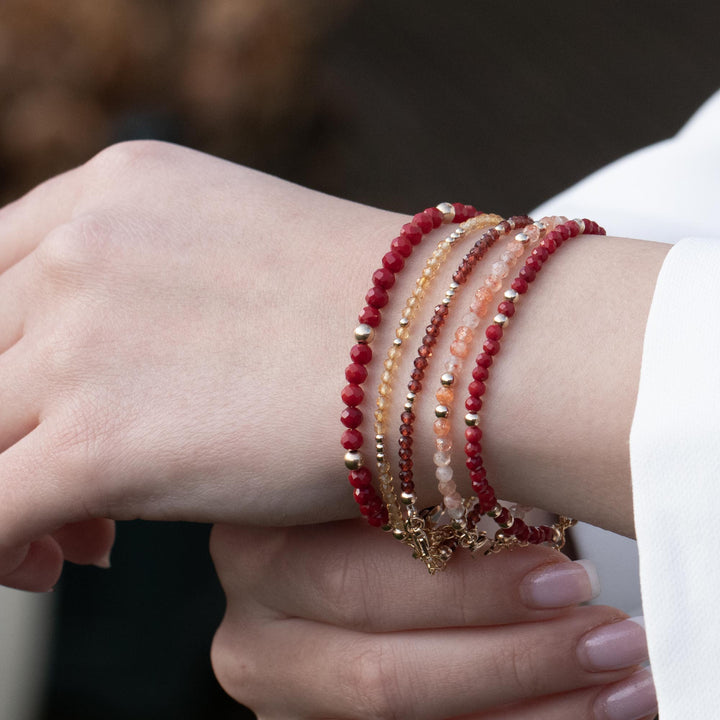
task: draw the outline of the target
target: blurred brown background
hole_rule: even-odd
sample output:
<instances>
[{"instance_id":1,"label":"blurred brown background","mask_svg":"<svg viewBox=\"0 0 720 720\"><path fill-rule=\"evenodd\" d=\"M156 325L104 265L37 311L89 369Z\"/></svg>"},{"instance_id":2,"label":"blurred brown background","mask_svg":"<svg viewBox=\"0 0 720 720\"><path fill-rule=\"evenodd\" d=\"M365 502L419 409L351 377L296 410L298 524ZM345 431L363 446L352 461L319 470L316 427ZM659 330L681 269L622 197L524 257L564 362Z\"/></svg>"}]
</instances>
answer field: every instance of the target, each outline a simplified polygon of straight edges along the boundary
<instances>
[{"instance_id":1,"label":"blurred brown background","mask_svg":"<svg viewBox=\"0 0 720 720\"><path fill-rule=\"evenodd\" d=\"M661 5L651 2L540 2L453 0L437 3L402 0L146 0L1 0L0 13L0 199L11 200L46 177L76 165L113 141L136 138L157 138L183 143L337 195L408 213L442 200L461 200L500 213L523 212L602 165L630 151L673 134L704 99L720 86L720 6L698 1ZM224 697L213 681L207 657L212 632L222 614L222 601L206 553L207 528L129 523L120 528L112 572L70 567L58 590L57 623L44 720L243 718L247 714Z\"/></svg>"}]
</instances>

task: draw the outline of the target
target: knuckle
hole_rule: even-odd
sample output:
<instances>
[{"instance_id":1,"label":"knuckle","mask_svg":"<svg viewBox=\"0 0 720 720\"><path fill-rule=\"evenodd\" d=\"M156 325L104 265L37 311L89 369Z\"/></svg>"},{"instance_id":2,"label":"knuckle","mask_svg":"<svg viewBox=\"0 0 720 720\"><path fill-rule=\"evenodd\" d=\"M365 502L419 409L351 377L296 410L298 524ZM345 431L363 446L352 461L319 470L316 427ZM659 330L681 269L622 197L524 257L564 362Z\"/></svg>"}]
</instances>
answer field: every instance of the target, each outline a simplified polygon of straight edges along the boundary
<instances>
[{"instance_id":1,"label":"knuckle","mask_svg":"<svg viewBox=\"0 0 720 720\"><path fill-rule=\"evenodd\" d=\"M69 278L86 276L88 269L108 260L113 246L112 239L113 232L111 224L106 217L96 213L87 213L63 225L57 227L46 236L38 247L35 256L41 267L41 271L46 279L67 282Z\"/></svg>"},{"instance_id":2,"label":"knuckle","mask_svg":"<svg viewBox=\"0 0 720 720\"><path fill-rule=\"evenodd\" d=\"M319 594L324 600L325 606L338 624L348 629L363 630L368 628L371 618L371 610L367 593L367 577L373 577L372 573L363 573L363 564L355 562L348 556L343 556L332 566L320 568L315 578L315 583Z\"/></svg>"},{"instance_id":3,"label":"knuckle","mask_svg":"<svg viewBox=\"0 0 720 720\"><path fill-rule=\"evenodd\" d=\"M154 164L165 159L170 154L172 146L164 142L152 140L132 140L116 143L107 147L94 156L87 164L88 168L103 178L111 179L118 175L135 169L139 167L144 168L150 163Z\"/></svg>"},{"instance_id":4,"label":"knuckle","mask_svg":"<svg viewBox=\"0 0 720 720\"><path fill-rule=\"evenodd\" d=\"M378 638L355 643L349 662L342 664L341 681L356 708L364 708L363 716L371 720L398 720L402 717L407 717L409 699L403 699L398 670L400 666L394 645L386 639Z\"/></svg>"},{"instance_id":5,"label":"knuckle","mask_svg":"<svg viewBox=\"0 0 720 720\"><path fill-rule=\"evenodd\" d=\"M518 697L534 697L547 692L548 676L547 659L542 655L527 648L512 643L502 657L503 667L499 672L505 672L517 689Z\"/></svg>"}]
</instances>

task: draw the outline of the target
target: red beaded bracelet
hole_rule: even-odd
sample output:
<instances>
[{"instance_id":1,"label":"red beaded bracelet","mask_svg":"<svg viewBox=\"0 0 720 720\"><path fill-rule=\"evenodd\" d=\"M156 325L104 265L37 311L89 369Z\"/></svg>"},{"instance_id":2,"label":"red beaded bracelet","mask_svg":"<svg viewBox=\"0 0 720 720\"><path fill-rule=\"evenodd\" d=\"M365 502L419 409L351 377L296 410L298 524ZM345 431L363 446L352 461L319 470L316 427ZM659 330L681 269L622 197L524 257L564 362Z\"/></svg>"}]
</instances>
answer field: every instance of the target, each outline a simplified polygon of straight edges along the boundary
<instances>
[{"instance_id":1,"label":"red beaded bracelet","mask_svg":"<svg viewBox=\"0 0 720 720\"><path fill-rule=\"evenodd\" d=\"M564 532L574 521L561 516L556 527L545 526L529 527L520 517L514 517L509 509L499 504L493 489L489 484L484 466L480 441L482 434L479 424L479 408L474 401L485 388L495 356L499 353L504 332L509 320L516 313L516 303L520 296L527 293L531 284L546 262L565 241L582 234L594 234L605 235L605 230L596 223L586 219L577 219L563 223L547 234L526 260L523 267L506 292L492 324L487 327L482 352L476 357L472 383L469 387L466 407L471 408L464 418L467 425L465 451L472 487L478 499L478 503L469 519L475 523L483 513L494 519L501 529L496 533L493 549L519 544L526 545L547 542L560 547L564 539Z\"/></svg>"},{"instance_id":2,"label":"red beaded bracelet","mask_svg":"<svg viewBox=\"0 0 720 720\"><path fill-rule=\"evenodd\" d=\"M381 320L381 310L389 301L389 291L395 282L395 275L403 269L406 260L425 235L444 223L460 223L478 214L477 210L470 205L442 203L435 207L427 209L415 215L410 223L403 225L399 236L393 239L389 251L382 257L382 266L372 274L372 286L365 297L366 305L358 316L359 324L354 331L355 343L350 352L351 364L346 368L345 377L348 383L341 392L341 397L346 406L341 415L341 421L346 429L342 434L341 443L345 451L345 465L350 471L348 478L361 512L372 526L388 526L388 511L372 484L372 474L365 465L360 451L363 444L363 437L359 429L364 417L359 407L365 397L361 386L367 377L367 367L372 359L371 343Z\"/></svg>"}]
</instances>

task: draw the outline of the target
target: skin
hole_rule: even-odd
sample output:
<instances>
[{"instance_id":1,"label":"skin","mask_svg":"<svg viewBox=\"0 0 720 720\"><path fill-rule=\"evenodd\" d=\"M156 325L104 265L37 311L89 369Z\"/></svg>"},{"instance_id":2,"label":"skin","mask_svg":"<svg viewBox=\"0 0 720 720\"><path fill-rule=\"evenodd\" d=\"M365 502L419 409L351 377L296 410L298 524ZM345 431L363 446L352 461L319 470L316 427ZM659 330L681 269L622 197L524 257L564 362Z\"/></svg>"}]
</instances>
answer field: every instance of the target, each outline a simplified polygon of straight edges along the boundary
<instances>
[{"instance_id":1,"label":"skin","mask_svg":"<svg viewBox=\"0 0 720 720\"><path fill-rule=\"evenodd\" d=\"M596 710L604 697L636 667L589 673L580 663L577 648L586 633L626 617L614 608L595 606L539 609L529 606L520 589L527 574L540 573L569 559L545 547L528 548L526 552L506 553L478 560L462 554L444 573L430 577L404 549L357 520L316 526L279 529L215 526L210 548L228 600L226 615L213 643L212 657L217 677L228 693L257 713L259 720L393 718L489 720L600 720Z\"/></svg>"},{"instance_id":2,"label":"skin","mask_svg":"<svg viewBox=\"0 0 720 720\"><path fill-rule=\"evenodd\" d=\"M240 525L290 526L356 517L357 510L343 477L338 440L339 392L358 307L373 269L406 217L326 196L205 155L169 145L141 142L112 146L82 167L48 182L0 212L0 582L12 587L45 591L56 582L65 560L106 565L114 534L113 521L134 518L222 522ZM487 469L498 494L631 534L633 526L627 439L638 380L643 329L654 286L667 246L617 238L582 238L562 250L532 288L532 301L515 317L485 400L484 442ZM522 692L502 679L519 673L511 656L496 666L497 684L479 695L436 694L416 717L440 717L447 712L478 718L564 717L579 717L609 678L525 669ZM294 530L242 530L218 530L212 548L229 600L229 611L213 652L218 673L231 694L243 701L248 684L231 651L237 638L268 650L263 659L276 664L284 646L283 634L268 635L283 607L269 613L232 578L247 572L236 546L251 539L260 558L280 536L284 549L295 547ZM580 608L541 623L530 613L492 630L496 642L542 647L567 671L572 643L589 627L620 618L613 609ZM512 593L518 569L531 559L558 563L561 557L544 548L495 560L494 589ZM309 682L325 670L308 664L309 676L294 676L290 686L309 695L302 717L355 717L347 706L339 715L317 701ZM458 643L440 644L455 658L465 657L468 641L482 664L487 632L472 625L452 633ZM340 636L373 628L351 626L341 617L323 625L323 642L339 644L337 659L353 649ZM437 583L458 596L476 576L465 559ZM295 641L312 657L314 618L299 610ZM392 298L400 303L424 260L420 252L408 262ZM366 574L371 587L395 573L397 547L376 532L393 563ZM418 425L418 468L430 468L430 423ZM448 627L447 606L440 605L414 633ZM284 597L300 592L311 580L279 574ZM400 592L421 596L428 581L419 569ZM265 716L288 717L289 696L279 693ZM334 543L354 542L355 524L332 529ZM317 565L327 546L324 541L296 561ZM419 494L432 493L431 473L419 473ZM375 341L380 349L388 343L393 328L386 322ZM371 704L384 718L388 709L369 686ZM371 626L394 602L373 605ZM380 629L404 643L395 623ZM256 680L251 700L269 689ZM478 624L501 622L490 610ZM520 705L492 712L520 696ZM399 703L410 694L397 683ZM253 572L270 572L270 562ZM261 615L270 620L258 631Z\"/></svg>"}]
</instances>

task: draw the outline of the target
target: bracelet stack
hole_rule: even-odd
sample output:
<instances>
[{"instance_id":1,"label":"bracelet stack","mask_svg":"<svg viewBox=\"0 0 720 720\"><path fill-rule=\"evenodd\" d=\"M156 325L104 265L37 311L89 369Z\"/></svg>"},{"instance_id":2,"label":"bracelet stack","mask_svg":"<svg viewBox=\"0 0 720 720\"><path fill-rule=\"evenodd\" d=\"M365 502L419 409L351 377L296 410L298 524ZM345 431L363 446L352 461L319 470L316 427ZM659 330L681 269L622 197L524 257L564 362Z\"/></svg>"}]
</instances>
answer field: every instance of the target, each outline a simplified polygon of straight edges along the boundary
<instances>
[{"instance_id":1,"label":"bracelet stack","mask_svg":"<svg viewBox=\"0 0 720 720\"><path fill-rule=\"evenodd\" d=\"M486 553L546 542L559 550L565 543L565 532L575 521L561 516L554 525L533 526L525 523L523 506L502 507L487 477L482 455L481 411L486 387L508 323L542 267L565 241L582 234L606 234L594 221L549 217L536 222L524 215L510 218L481 214L470 205L442 203L415 215L392 241L379 269L374 272L364 309L360 312L345 376L347 383L341 394L345 407L340 418L345 428L341 439L354 497L369 524L384 529L412 548L431 573L443 569L458 546ZM397 275L424 237L447 222L459 226L440 242L428 258L404 306L383 362L373 416L376 478L362 454L364 385L373 356L372 343ZM441 502L421 509L415 490L413 463L414 427L418 421L417 406L434 351L457 297L467 286L474 287L472 301L457 325L447 355L436 369L439 375L431 421L435 444L433 460ZM388 454L388 425L395 376L413 323L430 289L455 246L476 233L481 233L452 274L452 280L433 310L411 368L397 436L397 479L394 475ZM467 499L461 494L452 464L451 429L454 415L463 415L455 406L464 386L465 461L472 493ZM476 332L495 304L496 313L481 335L482 347L476 356L468 384L461 383L464 361L472 354ZM473 272L496 243L502 249L475 285ZM499 527L491 536L481 527L484 515ZM523 266L504 292L505 281L524 256Z\"/></svg>"}]
</instances>

